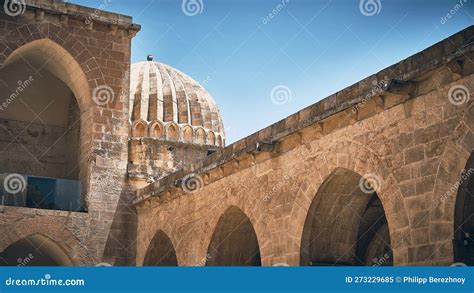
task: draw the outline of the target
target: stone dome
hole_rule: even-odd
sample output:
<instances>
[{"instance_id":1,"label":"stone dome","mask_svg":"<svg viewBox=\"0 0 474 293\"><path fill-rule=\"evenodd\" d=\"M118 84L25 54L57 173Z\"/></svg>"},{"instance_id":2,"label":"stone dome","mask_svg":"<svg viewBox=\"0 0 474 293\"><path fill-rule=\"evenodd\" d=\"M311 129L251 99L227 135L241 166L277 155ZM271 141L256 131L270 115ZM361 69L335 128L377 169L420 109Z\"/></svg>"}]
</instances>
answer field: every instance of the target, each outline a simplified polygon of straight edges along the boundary
<instances>
[{"instance_id":1,"label":"stone dome","mask_svg":"<svg viewBox=\"0 0 474 293\"><path fill-rule=\"evenodd\" d=\"M149 56L147 61L136 63L131 66L130 110L131 138L151 137L159 139L179 141L206 145L223 146L225 139L223 121L216 103L207 91L198 83L187 75L168 65L156 62Z\"/></svg>"}]
</instances>

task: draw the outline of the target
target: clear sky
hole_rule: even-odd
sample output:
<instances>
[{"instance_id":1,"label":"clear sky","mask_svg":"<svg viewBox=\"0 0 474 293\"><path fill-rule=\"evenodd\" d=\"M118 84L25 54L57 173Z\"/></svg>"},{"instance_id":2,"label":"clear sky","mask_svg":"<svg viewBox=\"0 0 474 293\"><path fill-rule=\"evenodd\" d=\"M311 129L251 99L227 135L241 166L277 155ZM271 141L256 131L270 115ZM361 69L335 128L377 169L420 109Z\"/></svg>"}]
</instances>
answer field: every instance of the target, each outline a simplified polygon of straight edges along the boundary
<instances>
[{"instance_id":1,"label":"clear sky","mask_svg":"<svg viewBox=\"0 0 474 293\"><path fill-rule=\"evenodd\" d=\"M215 99L223 115L228 144L240 139L332 94L461 30L474 23L474 0L207 0L73 0L74 3L133 16L135 23L142 25L142 31L133 39L132 62L144 61L147 54L153 54L156 61L168 64L186 73L203 85Z\"/></svg>"}]
</instances>

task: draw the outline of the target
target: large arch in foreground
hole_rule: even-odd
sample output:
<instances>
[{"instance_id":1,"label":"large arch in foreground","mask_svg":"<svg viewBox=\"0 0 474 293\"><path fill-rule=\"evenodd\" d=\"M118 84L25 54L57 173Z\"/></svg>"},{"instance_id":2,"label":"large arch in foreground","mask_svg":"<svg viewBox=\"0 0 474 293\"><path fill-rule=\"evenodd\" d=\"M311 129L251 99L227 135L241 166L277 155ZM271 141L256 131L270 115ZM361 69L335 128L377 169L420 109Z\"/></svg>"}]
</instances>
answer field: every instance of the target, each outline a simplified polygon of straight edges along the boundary
<instances>
[{"instance_id":1,"label":"large arch in foreground","mask_svg":"<svg viewBox=\"0 0 474 293\"><path fill-rule=\"evenodd\" d=\"M81 112L85 112L92 103L90 87L85 73L81 66L71 54L63 47L49 38L43 38L28 42L15 49L4 61L2 68L25 59L29 61L30 65L40 69L44 69L50 72L55 76L66 84L72 91L77 100Z\"/></svg>"},{"instance_id":2,"label":"large arch in foreground","mask_svg":"<svg viewBox=\"0 0 474 293\"><path fill-rule=\"evenodd\" d=\"M80 211L87 210L85 195L88 174L83 165L88 154L88 138L90 130L90 122L82 114L89 109L92 100L88 80L82 67L68 50L49 38L41 38L24 43L10 53L1 66L0 79L4 80L0 86L1 98L9 103L0 116L0 121L6 125L2 130L8 144L4 149L5 157L0 158L5 162L0 169L0 174L21 174L28 186L23 193L18 193L4 199L8 205L25 206L35 208ZM66 194L55 186L63 187L70 191ZM18 137L24 137L21 141Z\"/></svg>"},{"instance_id":3,"label":"large arch in foreground","mask_svg":"<svg viewBox=\"0 0 474 293\"><path fill-rule=\"evenodd\" d=\"M0 265L7 266L71 266L75 264L60 245L48 237L42 234L32 234L17 241L7 247L4 251L0 253Z\"/></svg>"},{"instance_id":4,"label":"large arch in foreground","mask_svg":"<svg viewBox=\"0 0 474 293\"><path fill-rule=\"evenodd\" d=\"M213 233L208 249L206 265L209 266L261 266L261 261L260 250L256 233L250 220L241 209L235 206L231 206L222 214Z\"/></svg>"},{"instance_id":5,"label":"large arch in foreground","mask_svg":"<svg viewBox=\"0 0 474 293\"><path fill-rule=\"evenodd\" d=\"M300 249L300 265L393 265L393 254L391 249L389 229L383 206L374 189L374 178L367 180L354 171L338 167L322 184L312 202L305 221Z\"/></svg>"},{"instance_id":6,"label":"large arch in foreground","mask_svg":"<svg viewBox=\"0 0 474 293\"><path fill-rule=\"evenodd\" d=\"M169 237L160 229L155 235L152 240L149 246L144 259L143 266L178 266L178 263L175 250L171 241Z\"/></svg>"}]
</instances>

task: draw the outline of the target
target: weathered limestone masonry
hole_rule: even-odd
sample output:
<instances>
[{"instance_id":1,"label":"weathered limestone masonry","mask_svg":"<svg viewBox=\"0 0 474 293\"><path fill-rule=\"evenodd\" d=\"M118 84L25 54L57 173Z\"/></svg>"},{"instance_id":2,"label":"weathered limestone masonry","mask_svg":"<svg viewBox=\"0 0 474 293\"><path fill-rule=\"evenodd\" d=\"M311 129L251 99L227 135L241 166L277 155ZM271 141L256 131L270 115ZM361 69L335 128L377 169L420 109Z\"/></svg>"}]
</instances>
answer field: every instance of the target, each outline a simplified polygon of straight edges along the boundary
<instances>
[{"instance_id":1,"label":"weathered limestone masonry","mask_svg":"<svg viewBox=\"0 0 474 293\"><path fill-rule=\"evenodd\" d=\"M262 265L288 264L299 265L304 244L303 233L306 219L313 201L318 201L318 191L339 170L379 178L380 182L374 188L383 206L387 219L394 265L448 265L453 263L453 222L456 193L449 190L461 179L461 174L474 147L474 115L473 98L457 103L450 102L448 94L453 87L463 86L469 89L471 98L474 87L473 43L474 29L472 26L433 46L353 85L260 131L218 151L204 160L160 180L138 191L135 203L138 214L138 231L137 264L142 265L155 235L165 235L172 241L178 265L202 265L209 262L215 256L207 252L219 219L224 213L237 214L239 209L249 218L257 236ZM193 172L202 178L204 186L193 193L185 193L180 186L180 179ZM343 248L352 243L332 243L335 254L344 254ZM349 226L341 220L340 227Z\"/></svg>"},{"instance_id":2,"label":"weathered limestone masonry","mask_svg":"<svg viewBox=\"0 0 474 293\"><path fill-rule=\"evenodd\" d=\"M156 178L160 178L181 168L191 162L204 160L210 148L209 146L196 144L185 143L178 141L171 141L159 140L152 138L133 138L129 140L129 155L128 174L129 178L140 179L146 179L153 174ZM139 185L139 180L137 180L137 186L144 187Z\"/></svg>"},{"instance_id":3,"label":"weathered limestone masonry","mask_svg":"<svg viewBox=\"0 0 474 293\"><path fill-rule=\"evenodd\" d=\"M127 222L133 221L133 212L128 211L129 203L126 182L128 123L128 100L131 39L141 28L133 23L131 17L125 16L54 0L27 1L25 12L17 16L10 16L1 11L0 18L0 69L20 58L34 61L35 66L44 67L68 86L76 97L80 112L81 120L79 176L82 183L87 212L82 213L12 207L3 206L0 215L0 252L16 241L30 235L39 233L61 244L76 265L93 265L100 262L109 262L113 264L134 264L134 252L135 228ZM97 89L108 89L105 102L97 93Z\"/></svg>"},{"instance_id":4,"label":"weathered limestone masonry","mask_svg":"<svg viewBox=\"0 0 474 293\"><path fill-rule=\"evenodd\" d=\"M83 212L51 210L66 208L49 202L40 209L18 206L39 206L15 203L23 194L8 191L2 184L2 201L6 196L18 207L0 205L0 260L17 266L17 254L33 248L45 257L44 262L62 265L93 265L104 262L116 265L445 265L461 260L474 265L473 252L467 253L474 229L472 192L474 185L474 111L472 95L474 87L474 27L470 27L431 47L225 148L225 136L222 118L215 102L202 86L178 70L152 60L152 56L130 67L131 40L140 28L130 17L67 3L59 0L30 0L17 11L1 10L0 16L0 98L12 100L10 84L28 80L30 84L19 96L22 102L57 101L42 122L27 116L18 101L1 102L0 118L0 175L10 174L71 181L82 185L83 197L75 199ZM39 188L28 180L28 187L47 198ZM62 190L57 198L66 202L69 194Z\"/></svg>"}]
</instances>

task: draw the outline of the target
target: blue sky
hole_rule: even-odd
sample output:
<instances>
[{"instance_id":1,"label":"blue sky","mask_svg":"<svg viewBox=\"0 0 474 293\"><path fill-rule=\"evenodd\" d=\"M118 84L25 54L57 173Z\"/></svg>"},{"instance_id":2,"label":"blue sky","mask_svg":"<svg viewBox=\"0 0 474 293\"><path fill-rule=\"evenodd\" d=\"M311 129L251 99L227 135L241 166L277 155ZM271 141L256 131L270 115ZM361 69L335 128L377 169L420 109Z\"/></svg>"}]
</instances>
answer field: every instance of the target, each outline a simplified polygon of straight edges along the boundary
<instances>
[{"instance_id":1,"label":"blue sky","mask_svg":"<svg viewBox=\"0 0 474 293\"><path fill-rule=\"evenodd\" d=\"M96 8L103 7L107 10L132 16L135 23L142 25L142 31L133 39L132 62L144 61L147 54L153 54L156 61L168 64L186 73L206 87L216 101L224 118L228 144L240 139L332 94L457 32L474 23L474 0L261 0L73 0L74 3ZM287 94L279 99L272 95L272 89L283 85ZM183 10L182 1L197 3L198 10L196 16L191 3ZM361 1L367 5L361 7Z\"/></svg>"}]
</instances>

